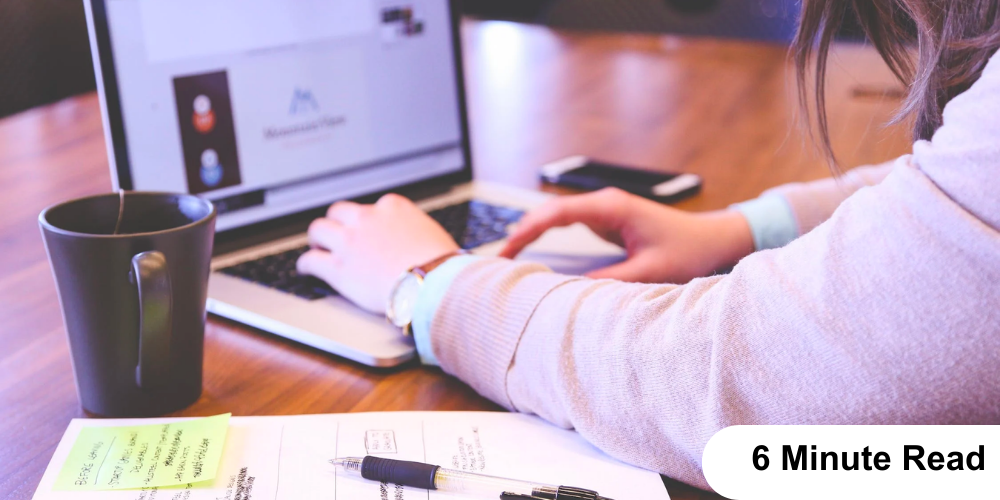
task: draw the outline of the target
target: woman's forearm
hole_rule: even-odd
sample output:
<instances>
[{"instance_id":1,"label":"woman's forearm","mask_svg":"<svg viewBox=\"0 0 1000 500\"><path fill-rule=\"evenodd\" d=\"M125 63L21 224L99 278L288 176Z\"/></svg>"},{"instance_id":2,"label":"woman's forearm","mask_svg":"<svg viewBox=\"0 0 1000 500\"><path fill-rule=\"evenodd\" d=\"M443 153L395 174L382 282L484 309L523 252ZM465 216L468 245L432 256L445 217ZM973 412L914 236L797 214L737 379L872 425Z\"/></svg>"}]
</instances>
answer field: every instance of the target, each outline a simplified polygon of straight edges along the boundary
<instances>
[{"instance_id":1,"label":"woman's forearm","mask_svg":"<svg viewBox=\"0 0 1000 500\"><path fill-rule=\"evenodd\" d=\"M924 239L929 228L946 227L968 248L989 248L995 236L970 225L963 214L945 209L953 203L914 167L897 171L880 186L846 201L830 221L784 248L748 256L728 275L695 280L685 286L633 284L555 275L540 266L488 258L469 265L454 281L431 325L433 349L444 370L463 379L482 394L512 409L537 414L558 425L575 428L595 445L619 459L704 487L699 458L706 442L718 430L734 424L840 424L986 422L1000 419L1000 340L995 325L981 314L983 301L1000 303L1000 290L982 274L989 253L969 253L957 259L949 238ZM948 266L914 266L914 261L949 261ZM977 290L976 300L969 300L968 290Z\"/></svg>"},{"instance_id":2,"label":"woman's forearm","mask_svg":"<svg viewBox=\"0 0 1000 500\"><path fill-rule=\"evenodd\" d=\"M877 185L887 176L898 160L894 160L883 164L857 167L840 176L803 183L791 183L776 187L764 192L760 197L781 196L787 202L795 218L798 235L807 233L828 219L846 199L862 188Z\"/></svg>"}]
</instances>

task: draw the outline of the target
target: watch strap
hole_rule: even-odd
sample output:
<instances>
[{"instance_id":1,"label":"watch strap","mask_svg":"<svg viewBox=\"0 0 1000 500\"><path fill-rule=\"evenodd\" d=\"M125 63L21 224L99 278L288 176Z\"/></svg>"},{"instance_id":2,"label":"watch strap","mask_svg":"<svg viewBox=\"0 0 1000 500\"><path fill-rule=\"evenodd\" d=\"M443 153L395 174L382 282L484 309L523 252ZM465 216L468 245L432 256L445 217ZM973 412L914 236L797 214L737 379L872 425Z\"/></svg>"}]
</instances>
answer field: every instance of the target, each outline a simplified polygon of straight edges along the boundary
<instances>
[{"instance_id":1,"label":"watch strap","mask_svg":"<svg viewBox=\"0 0 1000 500\"><path fill-rule=\"evenodd\" d=\"M431 261L421 265L413 267L410 271L418 275L423 278L432 271L451 258L456 256L468 254L469 252L465 250L455 250L457 251L450 252Z\"/></svg>"},{"instance_id":2,"label":"watch strap","mask_svg":"<svg viewBox=\"0 0 1000 500\"><path fill-rule=\"evenodd\" d=\"M400 288L407 276L417 276L422 282L426 275L451 258L460 255L469 253L464 250L458 250L441 256L421 265L412 267L403 273L397 280L390 294L386 307L386 320L390 323L400 327L404 336L411 336L412 317L409 322L403 325L397 324L393 305L394 299Z\"/></svg>"}]
</instances>

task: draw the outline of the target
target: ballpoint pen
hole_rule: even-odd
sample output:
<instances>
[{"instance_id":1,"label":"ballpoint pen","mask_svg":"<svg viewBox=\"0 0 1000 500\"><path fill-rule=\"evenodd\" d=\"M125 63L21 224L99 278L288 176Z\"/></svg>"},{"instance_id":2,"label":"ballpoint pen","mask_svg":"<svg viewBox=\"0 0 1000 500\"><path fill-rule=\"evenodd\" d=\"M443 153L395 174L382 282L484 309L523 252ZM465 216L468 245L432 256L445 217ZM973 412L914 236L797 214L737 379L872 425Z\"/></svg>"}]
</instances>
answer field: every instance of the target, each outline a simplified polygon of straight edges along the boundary
<instances>
[{"instance_id":1,"label":"ballpoint pen","mask_svg":"<svg viewBox=\"0 0 1000 500\"><path fill-rule=\"evenodd\" d=\"M431 490L436 490L495 496L500 494L503 499L574 500L612 500L601 496L595 491L565 486L548 485L442 468L436 465L367 456L363 458L341 458L330 460L330 463L348 472L357 474L366 479Z\"/></svg>"}]
</instances>

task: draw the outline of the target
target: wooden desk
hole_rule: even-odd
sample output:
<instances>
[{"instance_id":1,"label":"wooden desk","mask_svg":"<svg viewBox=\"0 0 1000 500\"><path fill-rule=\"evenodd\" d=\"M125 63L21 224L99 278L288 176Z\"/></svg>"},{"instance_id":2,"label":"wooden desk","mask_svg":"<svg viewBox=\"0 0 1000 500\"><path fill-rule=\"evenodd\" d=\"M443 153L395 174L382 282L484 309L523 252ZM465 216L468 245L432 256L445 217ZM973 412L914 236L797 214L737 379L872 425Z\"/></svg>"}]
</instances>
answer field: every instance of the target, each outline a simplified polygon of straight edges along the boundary
<instances>
[{"instance_id":1,"label":"wooden desk","mask_svg":"<svg viewBox=\"0 0 1000 500\"><path fill-rule=\"evenodd\" d=\"M536 166L546 161L581 153L635 165L698 173L706 179L703 194L681 204L691 210L715 209L750 197L775 184L828 176L828 170L793 129L794 102L785 84L790 73L782 46L661 36L586 35L498 22L466 22L464 32L476 168L480 178L526 186L535 186ZM84 416L78 403L59 306L37 226L37 215L43 207L59 201L109 190L110 183L97 98L93 93L0 120L0 415L0 497L30 498L70 418ZM387 372L370 369L214 317L207 327L204 394L196 404L176 415L200 416L226 412L249 415L405 410L500 410L460 382L436 370L412 365ZM873 52L859 46L838 47L830 84L832 138L845 166L884 161L909 150L905 129L879 129L898 102L890 95L897 88ZM718 498L676 483L668 484L674 499Z\"/></svg>"}]
</instances>

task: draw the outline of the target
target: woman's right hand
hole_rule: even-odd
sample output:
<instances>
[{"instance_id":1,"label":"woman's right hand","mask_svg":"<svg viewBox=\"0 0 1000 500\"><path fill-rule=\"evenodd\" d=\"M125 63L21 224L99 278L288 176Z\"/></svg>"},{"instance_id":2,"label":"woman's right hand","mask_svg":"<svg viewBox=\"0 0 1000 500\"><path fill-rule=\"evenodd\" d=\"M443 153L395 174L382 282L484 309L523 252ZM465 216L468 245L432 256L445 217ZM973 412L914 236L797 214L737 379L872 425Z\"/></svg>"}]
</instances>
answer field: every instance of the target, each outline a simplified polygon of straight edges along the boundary
<instances>
[{"instance_id":1,"label":"woman's right hand","mask_svg":"<svg viewBox=\"0 0 1000 500\"><path fill-rule=\"evenodd\" d=\"M625 261L588 273L588 277L647 283L685 283L694 278L708 275L721 268L734 264L755 250L749 225L741 213L729 210L700 213L685 212L612 188L589 193L554 198L526 215L510 235L507 245L501 253L502 257L512 258L548 229L580 222L606 240L624 247L628 256Z\"/></svg>"}]
</instances>

